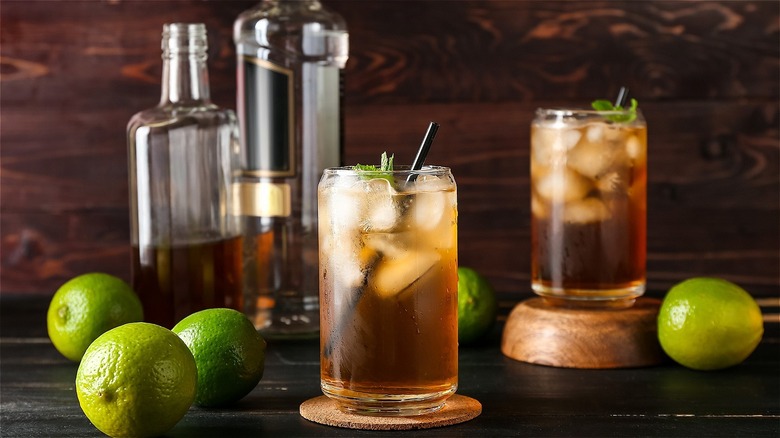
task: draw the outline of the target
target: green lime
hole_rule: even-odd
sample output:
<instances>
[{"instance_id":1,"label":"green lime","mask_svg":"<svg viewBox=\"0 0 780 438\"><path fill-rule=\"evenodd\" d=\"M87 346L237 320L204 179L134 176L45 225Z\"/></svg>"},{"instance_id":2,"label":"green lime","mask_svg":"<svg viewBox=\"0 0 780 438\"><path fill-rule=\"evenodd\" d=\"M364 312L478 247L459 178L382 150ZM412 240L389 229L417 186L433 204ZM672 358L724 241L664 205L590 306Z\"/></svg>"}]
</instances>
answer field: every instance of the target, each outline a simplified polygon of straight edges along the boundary
<instances>
[{"instance_id":1,"label":"green lime","mask_svg":"<svg viewBox=\"0 0 780 438\"><path fill-rule=\"evenodd\" d=\"M763 336L763 322L760 308L750 294L737 285L725 280L714 278L699 277L684 281L671 288L663 300L658 317L658 337L663 350L675 361L689 368L700 370L713 370L725 368L741 363L753 352Z\"/></svg>"},{"instance_id":2,"label":"green lime","mask_svg":"<svg viewBox=\"0 0 780 438\"><path fill-rule=\"evenodd\" d=\"M52 297L47 314L47 324L48 334L53 344L58 351L70 360L79 361L90 344L103 333L122 324L143 320L143 310L139 299L129 285L119 278L103 273L88 273L76 277L63 284Z\"/></svg>"},{"instance_id":3,"label":"green lime","mask_svg":"<svg viewBox=\"0 0 780 438\"><path fill-rule=\"evenodd\" d=\"M76 390L80 406L90 421L102 432L112 437L149 437L161 435L171 429L186 413L194 400L197 381L197 368L192 355L183 342L168 329L149 323L137 322L123 325L108 331L96 339L86 351L78 369L76 379Z\"/></svg>"},{"instance_id":4,"label":"green lime","mask_svg":"<svg viewBox=\"0 0 780 438\"><path fill-rule=\"evenodd\" d=\"M238 401L254 389L263 376L266 343L243 313L227 308L216 308L203 310L192 314L180 321L172 330L182 339L192 352L198 368L198 383L195 404L201 406L221 406Z\"/></svg>"},{"instance_id":5,"label":"green lime","mask_svg":"<svg viewBox=\"0 0 780 438\"><path fill-rule=\"evenodd\" d=\"M457 271L458 275L458 337L460 345L466 345L474 343L479 340L489 332L493 325L497 316L498 306L494 290L487 280L472 268L464 267L459 267Z\"/></svg>"}]
</instances>

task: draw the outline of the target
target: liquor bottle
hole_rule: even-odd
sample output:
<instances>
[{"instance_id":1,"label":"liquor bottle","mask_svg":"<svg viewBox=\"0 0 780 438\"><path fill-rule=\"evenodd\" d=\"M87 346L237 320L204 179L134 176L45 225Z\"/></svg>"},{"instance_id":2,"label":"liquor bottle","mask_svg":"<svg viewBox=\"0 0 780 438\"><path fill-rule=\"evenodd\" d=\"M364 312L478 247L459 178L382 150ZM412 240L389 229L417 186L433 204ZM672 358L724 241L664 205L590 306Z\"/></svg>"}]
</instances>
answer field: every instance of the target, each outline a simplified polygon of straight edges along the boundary
<instances>
[{"instance_id":1,"label":"liquor bottle","mask_svg":"<svg viewBox=\"0 0 780 438\"><path fill-rule=\"evenodd\" d=\"M245 312L265 338L293 338L316 337L319 329L317 223L317 185L324 168L341 165L343 144L342 83L342 71L348 59L348 36L344 19L315 0L291 1L267 0L240 14L233 27L237 54L237 107L241 130L241 182L236 187L242 218L242 231L245 237L244 268Z\"/></svg>"},{"instance_id":2,"label":"liquor bottle","mask_svg":"<svg viewBox=\"0 0 780 438\"><path fill-rule=\"evenodd\" d=\"M239 137L237 120L233 111L219 108L210 101L207 65L207 31L203 24L164 24L162 37L163 63L161 100L156 107L134 114L128 125L130 203L131 207L132 283L142 302L146 320L169 328L194 311L212 307L228 307L243 310L241 273L242 241L239 217L232 215L232 186L239 163Z\"/></svg>"}]
</instances>

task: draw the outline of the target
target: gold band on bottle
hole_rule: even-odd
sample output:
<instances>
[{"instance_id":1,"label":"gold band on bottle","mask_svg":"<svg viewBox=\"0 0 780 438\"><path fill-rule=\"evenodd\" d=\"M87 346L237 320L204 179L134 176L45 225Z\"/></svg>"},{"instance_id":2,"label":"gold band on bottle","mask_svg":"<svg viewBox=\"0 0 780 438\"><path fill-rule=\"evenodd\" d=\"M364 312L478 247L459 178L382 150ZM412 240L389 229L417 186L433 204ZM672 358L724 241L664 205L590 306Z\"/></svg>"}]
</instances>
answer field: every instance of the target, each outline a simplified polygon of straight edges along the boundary
<instances>
[{"instance_id":1,"label":"gold band on bottle","mask_svg":"<svg viewBox=\"0 0 780 438\"><path fill-rule=\"evenodd\" d=\"M286 217L291 215L291 189L289 184L283 183L259 182L242 182L233 184L233 192L235 209L234 214L239 215L261 217Z\"/></svg>"}]
</instances>

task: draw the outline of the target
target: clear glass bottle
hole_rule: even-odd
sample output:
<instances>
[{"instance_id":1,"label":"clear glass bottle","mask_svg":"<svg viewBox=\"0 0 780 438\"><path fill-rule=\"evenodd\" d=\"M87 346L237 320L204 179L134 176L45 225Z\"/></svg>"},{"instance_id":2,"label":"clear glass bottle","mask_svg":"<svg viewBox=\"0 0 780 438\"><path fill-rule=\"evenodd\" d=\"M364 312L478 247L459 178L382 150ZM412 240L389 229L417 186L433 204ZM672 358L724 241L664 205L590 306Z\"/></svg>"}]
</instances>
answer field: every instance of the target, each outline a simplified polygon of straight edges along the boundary
<instances>
[{"instance_id":1,"label":"clear glass bottle","mask_svg":"<svg viewBox=\"0 0 780 438\"><path fill-rule=\"evenodd\" d=\"M348 36L344 20L315 0L291 1L267 0L239 15L234 26L234 38L237 49L237 108L241 127L242 153L242 174L237 196L240 200L245 244L244 260L245 312L266 338L291 338L316 337L319 329L317 223L317 185L324 168L341 165L343 144L342 75L348 56Z\"/></svg>"},{"instance_id":2,"label":"clear glass bottle","mask_svg":"<svg viewBox=\"0 0 780 438\"><path fill-rule=\"evenodd\" d=\"M132 269L133 286L143 303L146 321L170 327L194 311L212 307L229 307L241 310L243 306L241 281L242 247L239 218L233 214L232 184L238 170L239 158L238 124L234 112L211 104L208 81L206 27L202 24L175 23L164 25L162 37L163 63L162 92L160 103L155 107L135 114L128 124L129 176L131 211Z\"/></svg>"}]
</instances>

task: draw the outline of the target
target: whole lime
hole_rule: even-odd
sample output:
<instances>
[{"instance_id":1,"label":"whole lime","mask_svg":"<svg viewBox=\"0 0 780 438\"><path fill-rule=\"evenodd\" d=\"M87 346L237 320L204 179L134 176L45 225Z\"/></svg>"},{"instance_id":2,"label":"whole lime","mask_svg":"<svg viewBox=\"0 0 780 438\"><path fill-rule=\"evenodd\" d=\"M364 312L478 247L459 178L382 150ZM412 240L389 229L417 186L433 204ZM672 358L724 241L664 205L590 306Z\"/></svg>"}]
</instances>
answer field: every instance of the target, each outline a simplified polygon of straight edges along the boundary
<instances>
[{"instance_id":1,"label":"whole lime","mask_svg":"<svg viewBox=\"0 0 780 438\"><path fill-rule=\"evenodd\" d=\"M80 406L90 421L102 432L112 437L148 437L161 435L171 429L186 413L194 400L197 380L197 371L194 358L184 343L168 329L149 323L137 322L123 325L108 331L96 339L86 351L78 369L76 379L76 390Z\"/></svg>"},{"instance_id":2,"label":"whole lime","mask_svg":"<svg viewBox=\"0 0 780 438\"><path fill-rule=\"evenodd\" d=\"M473 344L485 336L491 329L496 319L498 306L494 290L486 278L470 267L459 267L457 271L458 277L458 340L461 345Z\"/></svg>"},{"instance_id":3,"label":"whole lime","mask_svg":"<svg viewBox=\"0 0 780 438\"><path fill-rule=\"evenodd\" d=\"M79 362L90 344L103 333L122 324L143 320L143 312L140 300L128 284L116 277L102 273L88 273L76 277L63 284L55 293L50 303L47 314L47 324L48 334L55 348L68 359Z\"/></svg>"},{"instance_id":4,"label":"whole lime","mask_svg":"<svg viewBox=\"0 0 780 438\"><path fill-rule=\"evenodd\" d=\"M195 404L206 407L222 406L238 401L254 389L263 376L266 343L243 313L227 308L215 308L200 311L185 317L172 329L184 342L188 346L194 357L198 368L198 380Z\"/></svg>"},{"instance_id":5,"label":"whole lime","mask_svg":"<svg viewBox=\"0 0 780 438\"><path fill-rule=\"evenodd\" d=\"M750 294L736 284L719 278L697 277L682 282L672 287L663 300L658 317L658 337L663 350L675 361L689 368L699 370L713 370L725 368L741 363L753 352L763 336L763 322L760 308Z\"/></svg>"}]
</instances>

